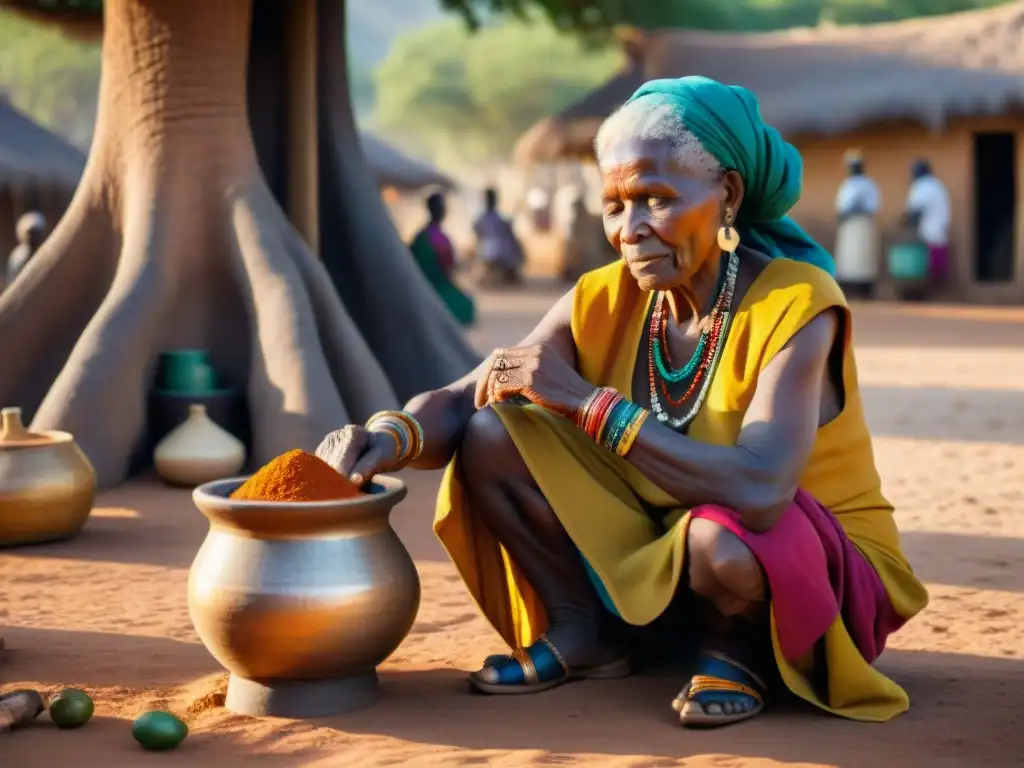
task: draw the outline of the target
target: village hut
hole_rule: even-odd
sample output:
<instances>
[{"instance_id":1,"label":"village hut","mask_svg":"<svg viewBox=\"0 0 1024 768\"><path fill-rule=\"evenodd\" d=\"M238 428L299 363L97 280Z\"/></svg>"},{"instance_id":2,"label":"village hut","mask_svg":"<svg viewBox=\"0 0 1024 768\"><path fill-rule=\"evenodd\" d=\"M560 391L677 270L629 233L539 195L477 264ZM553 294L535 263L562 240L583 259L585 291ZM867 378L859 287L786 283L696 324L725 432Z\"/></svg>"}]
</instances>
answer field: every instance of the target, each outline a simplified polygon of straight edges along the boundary
<instances>
[{"instance_id":1,"label":"village hut","mask_svg":"<svg viewBox=\"0 0 1024 768\"><path fill-rule=\"evenodd\" d=\"M455 185L450 178L428 163L410 158L389 144L370 134L364 132L361 136L361 144L370 166L377 179L379 186L383 189L392 189L402 192L413 192L429 187L436 187L448 190L454 189Z\"/></svg>"},{"instance_id":2,"label":"village hut","mask_svg":"<svg viewBox=\"0 0 1024 768\"><path fill-rule=\"evenodd\" d=\"M6 271L6 261L16 242L15 225L18 218L27 211L36 210L44 215L50 228L60 219L76 187L85 163L85 156L80 150L36 122L13 105L5 93L0 92L0 284Z\"/></svg>"},{"instance_id":3,"label":"village hut","mask_svg":"<svg viewBox=\"0 0 1024 768\"><path fill-rule=\"evenodd\" d=\"M593 139L601 119L619 106L637 84L650 78L701 75L750 88L759 96L764 117L800 149L805 160L803 198L792 214L819 241L831 247L835 234L834 197L844 175L843 155L854 148L863 154L869 173L881 187L883 201L880 222L885 237L895 237L905 201L912 161L926 157L950 191L953 205L951 249L954 262L953 291L958 298L979 301L1024 301L1024 51L1024 1L989 9L892 23L851 27L824 27L770 33L734 34L669 31L648 33L640 44L632 43L627 66L600 89L564 111L537 124L520 138L515 157L521 163L552 163L569 157L593 160Z\"/></svg>"}]
</instances>

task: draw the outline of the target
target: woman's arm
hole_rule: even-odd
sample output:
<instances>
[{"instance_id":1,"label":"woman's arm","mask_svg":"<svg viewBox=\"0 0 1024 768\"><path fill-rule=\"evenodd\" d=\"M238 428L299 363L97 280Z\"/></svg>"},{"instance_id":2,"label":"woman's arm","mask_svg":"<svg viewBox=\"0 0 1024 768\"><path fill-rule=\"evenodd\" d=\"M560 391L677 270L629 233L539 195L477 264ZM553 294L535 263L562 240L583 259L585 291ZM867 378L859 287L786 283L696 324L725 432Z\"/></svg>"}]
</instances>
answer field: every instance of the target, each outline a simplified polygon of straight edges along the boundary
<instances>
[{"instance_id":1,"label":"woman's arm","mask_svg":"<svg viewBox=\"0 0 1024 768\"><path fill-rule=\"evenodd\" d=\"M489 357L467 375L446 387L417 395L408 402L405 408L421 425L424 435L424 447L419 459L409 465L414 468L426 470L443 468L450 462L459 443L464 429L476 409L474 399L477 382L490 372L492 363ZM522 346L546 344L575 369L576 365L576 349L571 329L574 290L570 290L550 310L530 334L521 342Z\"/></svg>"},{"instance_id":2,"label":"woman's arm","mask_svg":"<svg viewBox=\"0 0 1024 768\"><path fill-rule=\"evenodd\" d=\"M735 446L712 446L680 435L652 418L647 419L627 457L644 475L684 505L719 504L740 513L744 526L753 531L769 530L793 499L817 435L829 357L839 325L834 311L822 313L801 329L760 373L754 395Z\"/></svg>"}]
</instances>

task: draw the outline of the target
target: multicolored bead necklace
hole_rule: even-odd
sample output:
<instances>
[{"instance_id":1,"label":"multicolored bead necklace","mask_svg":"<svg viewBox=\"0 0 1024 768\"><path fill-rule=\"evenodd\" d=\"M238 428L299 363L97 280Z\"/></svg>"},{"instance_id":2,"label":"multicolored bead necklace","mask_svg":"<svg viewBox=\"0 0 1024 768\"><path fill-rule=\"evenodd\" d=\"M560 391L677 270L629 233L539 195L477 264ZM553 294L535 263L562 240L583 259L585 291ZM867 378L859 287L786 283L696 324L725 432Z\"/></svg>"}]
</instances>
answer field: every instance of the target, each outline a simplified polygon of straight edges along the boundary
<instances>
[{"instance_id":1,"label":"multicolored bead necklace","mask_svg":"<svg viewBox=\"0 0 1024 768\"><path fill-rule=\"evenodd\" d=\"M683 431L697 415L705 400L728 333L739 264L739 256L733 251L729 256L725 276L709 318L710 328L702 333L694 353L684 367L673 372L668 356L667 331L668 323L664 292L657 296L649 330L649 361L648 366L651 408L657 419L676 431ZM679 406L701 387L691 406L684 416L673 419L665 410L659 395L659 384L662 393L671 405ZM692 379L683 397L676 399L670 395L667 384L683 382Z\"/></svg>"}]
</instances>

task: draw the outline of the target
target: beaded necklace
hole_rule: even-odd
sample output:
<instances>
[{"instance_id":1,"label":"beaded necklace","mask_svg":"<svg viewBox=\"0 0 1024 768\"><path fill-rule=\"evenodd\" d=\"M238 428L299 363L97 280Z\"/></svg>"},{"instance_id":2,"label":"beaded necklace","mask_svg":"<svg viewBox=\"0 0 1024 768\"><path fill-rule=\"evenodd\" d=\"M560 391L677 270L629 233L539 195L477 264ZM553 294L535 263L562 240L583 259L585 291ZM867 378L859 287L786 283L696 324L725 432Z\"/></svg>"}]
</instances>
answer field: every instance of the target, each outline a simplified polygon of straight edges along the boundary
<instances>
[{"instance_id":1,"label":"beaded necklace","mask_svg":"<svg viewBox=\"0 0 1024 768\"><path fill-rule=\"evenodd\" d=\"M726 339L731 319L731 310L738 272L739 256L734 252L729 255L725 279L722 284L709 318L711 327L701 335L695 354L681 371L671 372L662 357L662 349L667 350L667 316L664 293L658 294L649 329L649 349L648 372L652 411L660 422L677 431L683 431L697 415L705 400ZM700 385L699 391L690 408L684 416L676 418L670 417L663 407L659 394L659 382L661 391L671 405L678 406L687 400ZM683 381L692 375L692 380L684 395L678 399L672 398L668 390L667 382L676 383ZM671 375L664 375L663 370Z\"/></svg>"}]
</instances>

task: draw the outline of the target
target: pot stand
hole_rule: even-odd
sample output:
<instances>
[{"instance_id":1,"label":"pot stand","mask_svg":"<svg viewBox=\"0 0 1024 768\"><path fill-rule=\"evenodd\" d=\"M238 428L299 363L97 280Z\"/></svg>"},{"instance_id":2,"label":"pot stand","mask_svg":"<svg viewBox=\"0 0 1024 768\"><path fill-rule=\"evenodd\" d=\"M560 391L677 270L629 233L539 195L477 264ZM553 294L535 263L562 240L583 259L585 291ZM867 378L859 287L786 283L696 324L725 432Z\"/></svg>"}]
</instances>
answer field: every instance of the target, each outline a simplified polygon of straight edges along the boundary
<instances>
[{"instance_id":1,"label":"pot stand","mask_svg":"<svg viewBox=\"0 0 1024 768\"><path fill-rule=\"evenodd\" d=\"M372 706L379 699L379 686L376 670L344 678L321 680L273 680L262 682L245 679L234 674L230 675L225 705L227 709L237 714L255 717L277 717L297 719L313 719L345 714Z\"/></svg>"}]
</instances>

